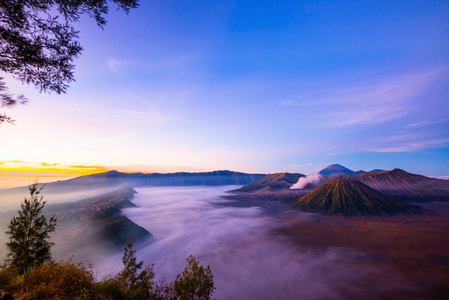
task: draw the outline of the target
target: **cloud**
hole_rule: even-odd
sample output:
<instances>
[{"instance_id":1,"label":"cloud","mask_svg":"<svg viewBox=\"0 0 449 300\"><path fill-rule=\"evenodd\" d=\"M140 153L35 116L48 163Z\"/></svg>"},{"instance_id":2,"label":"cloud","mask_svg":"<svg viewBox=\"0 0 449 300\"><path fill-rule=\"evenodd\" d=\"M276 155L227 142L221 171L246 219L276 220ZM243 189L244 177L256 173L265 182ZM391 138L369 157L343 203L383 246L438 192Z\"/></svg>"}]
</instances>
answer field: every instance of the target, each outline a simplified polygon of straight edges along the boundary
<instances>
[{"instance_id":1,"label":"cloud","mask_svg":"<svg viewBox=\"0 0 449 300\"><path fill-rule=\"evenodd\" d=\"M444 118L442 119L427 121L418 122L409 124L404 127L408 128L412 128L429 126L442 123L449 122L449 118Z\"/></svg>"},{"instance_id":2,"label":"cloud","mask_svg":"<svg viewBox=\"0 0 449 300\"><path fill-rule=\"evenodd\" d=\"M134 63L128 61L120 60L113 58L109 58L107 61L107 66L111 72L117 75L120 75L122 72L124 68L129 66Z\"/></svg>"},{"instance_id":3,"label":"cloud","mask_svg":"<svg viewBox=\"0 0 449 300\"><path fill-rule=\"evenodd\" d=\"M148 60L146 59L142 61L124 60L113 58L109 58L106 63L109 70L113 73L117 75L121 75L126 69L131 68L137 68L143 70L150 70L154 72L158 72L162 71L167 74L176 74L172 71L181 71L195 63L199 61L199 57L195 55L191 54L181 54L177 55L170 55L159 59L154 61Z\"/></svg>"},{"instance_id":4,"label":"cloud","mask_svg":"<svg viewBox=\"0 0 449 300\"><path fill-rule=\"evenodd\" d=\"M413 135L400 135L398 136L390 137L383 140L383 143L388 145L374 148L365 149L368 151L383 153L402 152L409 152L414 151L431 148L437 148L445 145L449 145L449 138L439 138L431 139L421 138L415 139ZM390 146L387 144L394 144Z\"/></svg>"},{"instance_id":5,"label":"cloud","mask_svg":"<svg viewBox=\"0 0 449 300\"><path fill-rule=\"evenodd\" d=\"M65 175L86 175L90 174L104 172L108 170L104 167L98 166L74 165L69 165L57 163L37 162L32 162L13 160L15 161L0 161L0 172L5 173L17 173L17 175L35 174L50 173L55 176Z\"/></svg>"},{"instance_id":6,"label":"cloud","mask_svg":"<svg viewBox=\"0 0 449 300\"><path fill-rule=\"evenodd\" d=\"M439 179L445 180L449 180L449 175L438 176L426 175L426 177L434 178Z\"/></svg>"},{"instance_id":7,"label":"cloud","mask_svg":"<svg viewBox=\"0 0 449 300\"><path fill-rule=\"evenodd\" d=\"M316 121L324 127L336 127L378 124L383 123L406 116L416 109L412 104L412 100L423 92L428 87L430 83L437 79L442 70L434 70L425 72L408 74L374 81L366 82L364 84L343 89L322 91L314 95L310 94L305 94L298 96L299 99L282 101L281 105L301 107L306 111L313 108Z\"/></svg>"}]
</instances>

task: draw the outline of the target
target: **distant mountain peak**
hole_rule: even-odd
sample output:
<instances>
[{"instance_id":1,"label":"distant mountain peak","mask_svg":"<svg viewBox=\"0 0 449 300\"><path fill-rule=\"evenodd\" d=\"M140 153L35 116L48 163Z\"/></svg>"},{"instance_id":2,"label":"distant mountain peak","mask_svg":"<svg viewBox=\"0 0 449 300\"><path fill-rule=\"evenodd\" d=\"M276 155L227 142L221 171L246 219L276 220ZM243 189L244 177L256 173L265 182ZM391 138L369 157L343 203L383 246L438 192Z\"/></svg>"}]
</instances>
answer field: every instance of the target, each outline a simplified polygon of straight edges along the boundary
<instances>
[{"instance_id":1,"label":"distant mountain peak","mask_svg":"<svg viewBox=\"0 0 449 300\"><path fill-rule=\"evenodd\" d=\"M109 170L111 171L107 171L106 174L111 175L118 175L123 174L116 170Z\"/></svg>"},{"instance_id":2,"label":"distant mountain peak","mask_svg":"<svg viewBox=\"0 0 449 300\"><path fill-rule=\"evenodd\" d=\"M339 164L330 164L330 165L320 171L319 174L325 176L348 175L351 175L355 172Z\"/></svg>"}]
</instances>

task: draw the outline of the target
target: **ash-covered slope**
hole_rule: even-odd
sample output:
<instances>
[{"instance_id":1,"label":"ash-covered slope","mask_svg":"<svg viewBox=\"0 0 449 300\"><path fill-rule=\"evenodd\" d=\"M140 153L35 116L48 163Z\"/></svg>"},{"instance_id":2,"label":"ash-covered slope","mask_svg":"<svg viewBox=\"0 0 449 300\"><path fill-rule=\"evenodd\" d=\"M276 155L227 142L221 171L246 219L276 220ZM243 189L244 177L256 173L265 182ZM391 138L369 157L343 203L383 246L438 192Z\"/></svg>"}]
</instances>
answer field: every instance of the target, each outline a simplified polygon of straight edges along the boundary
<instances>
[{"instance_id":1,"label":"ash-covered slope","mask_svg":"<svg viewBox=\"0 0 449 300\"><path fill-rule=\"evenodd\" d=\"M300 177L304 177L305 175L297 173L276 173L274 174L270 174L263 177L242 187L242 188L236 190L233 192L253 192L264 189L274 189L272 190L281 189L289 189L292 185L296 183Z\"/></svg>"},{"instance_id":2,"label":"ash-covered slope","mask_svg":"<svg viewBox=\"0 0 449 300\"><path fill-rule=\"evenodd\" d=\"M401 200L411 202L449 201L449 181L426 177L421 175L411 174L400 169L393 169L395 170L372 173L368 173L355 176L338 176L337 179L348 179L362 182L374 189L381 192L386 195Z\"/></svg>"},{"instance_id":3,"label":"ash-covered slope","mask_svg":"<svg viewBox=\"0 0 449 300\"><path fill-rule=\"evenodd\" d=\"M298 199L292 201L293 208L309 212L319 212L325 214L342 214L346 216L361 215L380 215L384 213L388 214L407 213L417 212L418 209L399 200L394 199L383 194L358 181L339 179L334 179L326 182L308 194Z\"/></svg>"}]
</instances>

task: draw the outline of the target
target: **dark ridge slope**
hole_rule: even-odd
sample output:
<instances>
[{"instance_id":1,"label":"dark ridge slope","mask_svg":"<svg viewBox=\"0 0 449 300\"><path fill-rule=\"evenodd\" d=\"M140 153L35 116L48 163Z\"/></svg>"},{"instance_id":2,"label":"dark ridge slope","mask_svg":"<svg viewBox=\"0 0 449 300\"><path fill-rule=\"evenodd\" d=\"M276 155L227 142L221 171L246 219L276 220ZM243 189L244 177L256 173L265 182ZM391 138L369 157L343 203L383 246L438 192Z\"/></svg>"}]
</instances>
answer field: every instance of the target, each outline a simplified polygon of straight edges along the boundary
<instances>
[{"instance_id":1,"label":"dark ridge slope","mask_svg":"<svg viewBox=\"0 0 449 300\"><path fill-rule=\"evenodd\" d=\"M399 200L394 199L383 194L358 181L338 179L328 181L317 188L307 195L292 201L293 208L299 209L309 212L319 212L325 214L342 214L346 216L361 215L380 215L384 213L388 214L407 213L417 212L418 209Z\"/></svg>"},{"instance_id":2,"label":"dark ridge slope","mask_svg":"<svg viewBox=\"0 0 449 300\"><path fill-rule=\"evenodd\" d=\"M348 179L362 182L376 190L380 191L384 194L397 199L410 202L449 201L449 181L426 177L421 175L411 174L400 169L393 169L395 170L372 173L368 173L355 176L338 176L337 179Z\"/></svg>"},{"instance_id":3,"label":"dark ridge slope","mask_svg":"<svg viewBox=\"0 0 449 300\"><path fill-rule=\"evenodd\" d=\"M130 201L136 192L135 190L129 187L125 187L103 195L69 203L52 204L45 207L45 215L56 215L58 219L57 232L60 239L80 246L93 241L102 243L109 248L123 249L129 241L140 242L152 237L151 233L142 227L137 225L122 214L121 210L130 207L135 207L136 205Z\"/></svg>"},{"instance_id":4,"label":"dark ridge slope","mask_svg":"<svg viewBox=\"0 0 449 300\"><path fill-rule=\"evenodd\" d=\"M235 192L252 192L267 188L272 189L289 189L292 185L296 183L300 177L304 177L304 174L294 173L276 173L274 174L270 174L263 177L242 187L242 188L235 190Z\"/></svg>"},{"instance_id":5,"label":"dark ridge slope","mask_svg":"<svg viewBox=\"0 0 449 300\"><path fill-rule=\"evenodd\" d=\"M382 172L386 170L378 169L373 169L373 170L366 172L368 171L361 170L357 171L352 174L349 175L359 175L369 173L373 173Z\"/></svg>"}]
</instances>

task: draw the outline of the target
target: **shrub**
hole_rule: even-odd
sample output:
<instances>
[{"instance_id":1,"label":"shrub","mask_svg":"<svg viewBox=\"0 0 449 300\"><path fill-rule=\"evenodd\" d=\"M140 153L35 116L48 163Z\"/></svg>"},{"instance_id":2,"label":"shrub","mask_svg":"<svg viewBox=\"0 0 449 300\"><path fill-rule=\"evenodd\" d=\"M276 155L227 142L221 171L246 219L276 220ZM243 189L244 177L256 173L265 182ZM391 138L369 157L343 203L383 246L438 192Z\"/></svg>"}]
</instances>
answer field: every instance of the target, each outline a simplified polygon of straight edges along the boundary
<instances>
[{"instance_id":1,"label":"shrub","mask_svg":"<svg viewBox=\"0 0 449 300\"><path fill-rule=\"evenodd\" d=\"M212 273L209 265L205 268L201 266L194 256L190 255L187 259L188 264L182 273L178 275L174 283L174 291L176 299L183 300L206 300L210 299L214 292L213 274Z\"/></svg>"},{"instance_id":2,"label":"shrub","mask_svg":"<svg viewBox=\"0 0 449 300\"><path fill-rule=\"evenodd\" d=\"M15 299L94 299L94 291L95 279L91 270L91 266L84 262L74 263L70 259L69 261L57 263L48 263L40 266L34 267L20 277L19 282L15 285L22 287L15 294Z\"/></svg>"}]
</instances>

